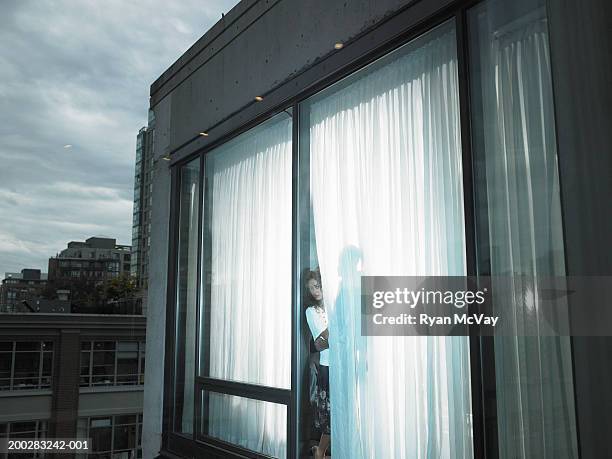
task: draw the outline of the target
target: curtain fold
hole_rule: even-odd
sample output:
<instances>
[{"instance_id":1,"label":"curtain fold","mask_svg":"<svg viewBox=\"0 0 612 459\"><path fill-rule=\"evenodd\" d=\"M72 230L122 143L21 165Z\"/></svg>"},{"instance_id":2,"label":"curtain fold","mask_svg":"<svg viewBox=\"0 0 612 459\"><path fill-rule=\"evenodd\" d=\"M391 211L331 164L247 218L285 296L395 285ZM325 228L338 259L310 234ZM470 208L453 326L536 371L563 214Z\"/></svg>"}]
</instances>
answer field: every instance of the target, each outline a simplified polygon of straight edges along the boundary
<instances>
[{"instance_id":1,"label":"curtain fold","mask_svg":"<svg viewBox=\"0 0 612 459\"><path fill-rule=\"evenodd\" d=\"M397 51L344 83L312 101L310 107L310 148L312 205L318 258L330 324L330 377L332 432L332 456L336 458L466 458L472 456L470 388L468 341L466 337L362 337L360 323L360 275L466 275L456 47L454 24L447 23Z\"/></svg>"},{"instance_id":2,"label":"curtain fold","mask_svg":"<svg viewBox=\"0 0 612 459\"><path fill-rule=\"evenodd\" d=\"M290 388L291 362L291 179L292 174L291 119L284 116L259 126L216 150L207 158L206 171L210 195L210 349L203 350L210 353L210 377L283 388ZM276 457L286 457L286 410L285 406L237 397L210 396L209 401L209 434Z\"/></svg>"},{"instance_id":3,"label":"curtain fold","mask_svg":"<svg viewBox=\"0 0 612 459\"><path fill-rule=\"evenodd\" d=\"M495 27L487 23L488 16L480 15L481 43L482 89L485 154L491 270L492 275L514 276L513 293L520 303L526 299L531 308L522 309L510 298L494 299L499 307L512 308L514 316L506 331L518 335L525 333L528 327L547 327L538 312L537 276L565 276L565 270L561 210L547 26L541 9L522 19L513 21L510 28L492 31ZM574 458L577 453L570 342L568 337L498 336L495 341L499 445L501 457ZM525 284L521 276L535 277L537 285Z\"/></svg>"}]
</instances>

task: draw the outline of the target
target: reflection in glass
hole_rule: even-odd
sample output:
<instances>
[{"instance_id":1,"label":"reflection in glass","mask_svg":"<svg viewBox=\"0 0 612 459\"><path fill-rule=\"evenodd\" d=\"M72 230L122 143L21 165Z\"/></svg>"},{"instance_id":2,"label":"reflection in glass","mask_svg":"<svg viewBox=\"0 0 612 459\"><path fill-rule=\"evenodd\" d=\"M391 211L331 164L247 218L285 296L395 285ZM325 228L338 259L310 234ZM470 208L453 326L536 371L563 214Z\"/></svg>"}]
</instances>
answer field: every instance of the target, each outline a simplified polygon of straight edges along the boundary
<instances>
[{"instance_id":1,"label":"reflection in glass","mask_svg":"<svg viewBox=\"0 0 612 459\"><path fill-rule=\"evenodd\" d=\"M515 276L516 298L523 298L527 289L517 276L540 276L565 275L564 252L547 23L544 0L507 2L494 0L485 2L468 12L471 56L473 130L477 210L476 215L479 221L479 271L484 274ZM497 390L497 417L500 457L523 458L542 457L577 458L577 448L570 346L568 337L520 337L504 336L495 338L495 366ZM516 313L506 332L520 334L526 326L545 327L540 317L522 310L508 298L495 298L497 307L511 308ZM530 302L536 312L538 304L537 289L529 289Z\"/></svg>"},{"instance_id":2,"label":"reflection in glass","mask_svg":"<svg viewBox=\"0 0 612 459\"><path fill-rule=\"evenodd\" d=\"M203 407L202 412L202 424L203 434L261 453L280 459L286 458L287 436L287 406L264 401L206 391L203 391L202 396ZM265 423L260 422L265 418Z\"/></svg>"},{"instance_id":3,"label":"reflection in glass","mask_svg":"<svg viewBox=\"0 0 612 459\"><path fill-rule=\"evenodd\" d=\"M468 342L466 337L361 337L360 316L360 275L464 275L466 271L457 66L455 30L453 22L444 24L306 102L300 118L306 121L309 154L312 221L316 242L311 245L310 269L319 264L329 324L329 356L331 419L331 449L333 458L404 458L427 457L468 458L472 456L470 384Z\"/></svg>"},{"instance_id":4,"label":"reflection in glass","mask_svg":"<svg viewBox=\"0 0 612 459\"><path fill-rule=\"evenodd\" d=\"M174 411L175 430L184 433L193 433L194 386L195 366L195 330L197 299L197 289L198 230L199 218L200 160L197 159L180 168L180 190L178 264L176 300L176 328L175 332L176 340L174 378L175 388Z\"/></svg>"}]
</instances>

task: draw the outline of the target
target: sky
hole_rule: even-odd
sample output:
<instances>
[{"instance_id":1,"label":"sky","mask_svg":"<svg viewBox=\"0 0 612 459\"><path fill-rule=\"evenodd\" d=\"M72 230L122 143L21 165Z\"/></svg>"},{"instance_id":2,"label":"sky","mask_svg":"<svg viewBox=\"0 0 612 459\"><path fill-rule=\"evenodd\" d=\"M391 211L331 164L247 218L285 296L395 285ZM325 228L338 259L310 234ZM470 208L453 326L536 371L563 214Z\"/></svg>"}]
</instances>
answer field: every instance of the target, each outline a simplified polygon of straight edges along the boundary
<instances>
[{"instance_id":1,"label":"sky","mask_svg":"<svg viewBox=\"0 0 612 459\"><path fill-rule=\"evenodd\" d=\"M24 268L38 268L47 273L48 258L57 254L72 240L83 240L94 235L116 238L119 244L131 244L132 202L136 137L138 130L147 123L149 89L152 82L216 22L239 1L232 0L0 0L0 279L7 272L18 272Z\"/></svg>"}]
</instances>

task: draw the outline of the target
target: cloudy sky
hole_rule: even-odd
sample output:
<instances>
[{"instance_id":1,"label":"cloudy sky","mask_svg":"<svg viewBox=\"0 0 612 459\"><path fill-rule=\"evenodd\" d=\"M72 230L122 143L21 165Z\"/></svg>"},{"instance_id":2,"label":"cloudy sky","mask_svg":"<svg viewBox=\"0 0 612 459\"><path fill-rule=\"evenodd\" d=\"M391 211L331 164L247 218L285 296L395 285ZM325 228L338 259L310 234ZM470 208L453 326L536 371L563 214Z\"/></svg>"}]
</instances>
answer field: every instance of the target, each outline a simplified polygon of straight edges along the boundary
<instances>
[{"instance_id":1,"label":"cloudy sky","mask_svg":"<svg viewBox=\"0 0 612 459\"><path fill-rule=\"evenodd\" d=\"M81 240L94 235L110 236L125 244L131 244L131 221L136 133L146 122L150 84L225 13L236 4L236 0L0 0L0 206L0 279L7 272L17 272L26 267L40 268L46 273L48 257L56 254L71 240Z\"/></svg>"}]
</instances>

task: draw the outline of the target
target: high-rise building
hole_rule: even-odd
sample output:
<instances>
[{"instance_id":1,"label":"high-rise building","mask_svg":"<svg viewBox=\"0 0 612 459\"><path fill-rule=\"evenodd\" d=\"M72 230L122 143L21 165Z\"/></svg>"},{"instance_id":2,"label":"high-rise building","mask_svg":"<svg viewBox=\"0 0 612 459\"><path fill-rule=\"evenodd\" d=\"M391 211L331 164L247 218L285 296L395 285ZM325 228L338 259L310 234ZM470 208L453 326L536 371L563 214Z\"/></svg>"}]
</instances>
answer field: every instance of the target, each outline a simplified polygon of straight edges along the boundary
<instances>
[{"instance_id":1,"label":"high-rise building","mask_svg":"<svg viewBox=\"0 0 612 459\"><path fill-rule=\"evenodd\" d=\"M135 167L132 242L131 275L135 277L140 296L143 302L143 311L145 307L147 284L149 269L148 263L149 259L151 217L152 195L153 160L154 132L155 120L153 111L149 111L148 126L140 129L137 136L136 158Z\"/></svg>"}]
</instances>

